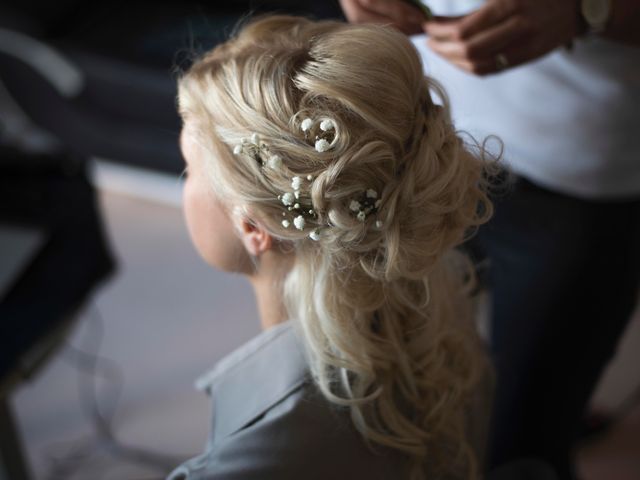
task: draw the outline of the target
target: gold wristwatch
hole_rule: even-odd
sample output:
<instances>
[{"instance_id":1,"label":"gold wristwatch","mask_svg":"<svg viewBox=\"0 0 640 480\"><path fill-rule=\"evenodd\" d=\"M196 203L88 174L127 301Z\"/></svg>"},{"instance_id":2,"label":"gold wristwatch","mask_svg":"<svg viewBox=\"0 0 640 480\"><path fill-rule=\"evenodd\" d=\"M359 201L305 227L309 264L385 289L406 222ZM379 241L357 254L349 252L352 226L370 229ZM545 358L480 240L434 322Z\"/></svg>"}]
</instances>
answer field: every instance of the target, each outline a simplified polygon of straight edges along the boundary
<instances>
[{"instance_id":1,"label":"gold wristwatch","mask_svg":"<svg viewBox=\"0 0 640 480\"><path fill-rule=\"evenodd\" d=\"M605 29L611 13L611 0L580 0L580 14L587 28L587 33L597 34L598 33L602 33Z\"/></svg>"}]
</instances>

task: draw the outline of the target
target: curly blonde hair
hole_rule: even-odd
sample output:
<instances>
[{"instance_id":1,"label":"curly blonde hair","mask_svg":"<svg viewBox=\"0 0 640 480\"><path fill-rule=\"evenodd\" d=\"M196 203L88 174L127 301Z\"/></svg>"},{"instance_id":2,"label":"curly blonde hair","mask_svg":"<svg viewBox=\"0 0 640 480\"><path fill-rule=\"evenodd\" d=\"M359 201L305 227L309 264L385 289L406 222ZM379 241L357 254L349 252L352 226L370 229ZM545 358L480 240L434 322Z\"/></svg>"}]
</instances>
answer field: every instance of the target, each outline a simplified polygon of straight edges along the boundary
<instances>
[{"instance_id":1,"label":"curly blonde hair","mask_svg":"<svg viewBox=\"0 0 640 480\"><path fill-rule=\"evenodd\" d=\"M466 437L465 418L470 396L488 364L473 330L469 286L474 275L465 257L456 249L493 211L485 189L487 163L481 147L475 151L463 142L452 126L445 92L431 79L424 76L418 53L403 35L387 27L326 21L316 22L289 16L270 16L249 22L233 38L202 56L179 80L179 107L182 118L196 126L198 140L211 153L207 163L213 188L229 205L242 206L277 239L293 245L295 264L282 282L286 309L302 333L315 382L329 402L349 407L353 423L369 444L395 449L408 457L408 472L411 479L446 476L477 477L477 461ZM303 230L283 227L280 194L290 189L291 176L268 174L252 158L231 153L235 145L254 132L280 157L288 172L314 179L309 193L316 215ZM299 129L301 118L332 118L336 136L330 151L317 152ZM373 219L356 220L348 205L355 194L374 188L382 201L376 215L384 227L374 229ZM309 229L326 225L318 242L309 238ZM439 97L441 105L434 103L432 93Z\"/></svg>"}]
</instances>

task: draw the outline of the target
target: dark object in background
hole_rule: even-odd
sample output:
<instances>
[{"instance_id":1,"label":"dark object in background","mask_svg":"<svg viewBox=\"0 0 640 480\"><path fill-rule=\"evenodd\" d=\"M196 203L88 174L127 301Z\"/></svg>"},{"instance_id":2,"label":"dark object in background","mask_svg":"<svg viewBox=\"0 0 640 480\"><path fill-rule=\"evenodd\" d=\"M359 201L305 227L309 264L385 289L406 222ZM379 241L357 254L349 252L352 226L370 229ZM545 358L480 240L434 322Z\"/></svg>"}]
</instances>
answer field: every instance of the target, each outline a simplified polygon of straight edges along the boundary
<instances>
[{"instance_id":1,"label":"dark object in background","mask_svg":"<svg viewBox=\"0 0 640 480\"><path fill-rule=\"evenodd\" d=\"M0 223L12 226L34 228L42 232L44 241L31 262L17 276L6 293L0 300L0 384L4 384L9 374L19 371L22 358L40 341L53 333L70 320L98 283L104 280L114 269L114 262L106 241L97 207L94 189L87 181L85 160L68 154L27 154L13 148L0 145Z\"/></svg>"},{"instance_id":2,"label":"dark object in background","mask_svg":"<svg viewBox=\"0 0 640 480\"><path fill-rule=\"evenodd\" d=\"M277 11L323 18L342 18L337 0L304 2L296 0L251 1L167 2L94 2L61 0L51 3L29 0L5 0L0 8L0 95L1 105L15 104L18 112L72 154L26 155L14 149L0 147L0 222L35 226L43 232L44 244L34 260L0 301L0 477L5 470L11 478L28 478L17 431L2 387L10 385L7 374L19 371L25 355L43 338L48 338L49 348L55 348L52 337L62 337L61 331L69 328L73 314L94 287L113 270L113 262L103 235L96 207L94 191L86 180L86 158L99 157L133 166L177 174L184 168L177 142L181 125L175 107L176 88L175 71L187 67L193 56L225 40L239 20L247 15ZM57 67L68 78L64 89L55 80ZM5 122L8 111L0 111L0 125L5 128ZM25 47L37 54L25 59ZM7 38L22 43L14 49Z\"/></svg>"},{"instance_id":3,"label":"dark object in background","mask_svg":"<svg viewBox=\"0 0 640 480\"><path fill-rule=\"evenodd\" d=\"M99 157L133 166L175 174L182 172L183 164L178 146L180 122L175 105L176 92L175 71L188 66L193 55L211 48L226 39L240 19L250 14L277 12L310 16L314 18L343 18L337 0L304 2L294 0L181 2L88 2L64 0L50 4L29 0L21 1L9 0L0 5L0 27L22 32L54 48L84 75L84 88L75 98L63 98L15 56L0 55L0 76L11 95L36 124L55 135L63 143L89 157Z\"/></svg>"},{"instance_id":4,"label":"dark object in background","mask_svg":"<svg viewBox=\"0 0 640 480\"><path fill-rule=\"evenodd\" d=\"M103 237L92 188L87 181L85 159L92 156L170 173L179 173L184 166L178 148L179 119L175 107L175 70L195 54L209 49L226 39L240 19L248 15L279 11L321 18L338 18L342 16L337 1L298 2L293 0L190 2L124 2L96 3L68 0L49 4L29 0L9 1L0 5L0 30L6 43L0 49L0 85L31 122L57 140L67 154L31 155L6 147L0 147L0 222L34 225L45 232L46 243L29 271L0 303L0 334L4 345L0 357L0 379L38 335L87 295L94 283L110 271L113 264ZM61 88L55 77L75 77L73 88ZM0 121L7 112L0 111Z\"/></svg>"}]
</instances>

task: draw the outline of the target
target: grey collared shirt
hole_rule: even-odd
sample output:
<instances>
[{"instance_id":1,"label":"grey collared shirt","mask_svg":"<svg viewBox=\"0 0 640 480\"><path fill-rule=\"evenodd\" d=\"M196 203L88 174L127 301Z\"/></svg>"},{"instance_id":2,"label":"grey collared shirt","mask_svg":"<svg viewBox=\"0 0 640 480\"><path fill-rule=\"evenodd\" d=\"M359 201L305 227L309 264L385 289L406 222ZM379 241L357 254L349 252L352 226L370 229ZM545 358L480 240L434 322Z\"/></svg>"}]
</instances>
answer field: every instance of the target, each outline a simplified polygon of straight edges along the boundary
<instances>
[{"instance_id":1,"label":"grey collared shirt","mask_svg":"<svg viewBox=\"0 0 640 480\"><path fill-rule=\"evenodd\" d=\"M336 479L348 479L361 478L387 480L402 478L401 461L396 453L378 448L378 454L372 452L352 425L348 410L334 406L320 394L310 378L304 352L290 321L268 329L220 361L215 367L196 382L196 387L208 392L212 399L213 410L211 431L205 452L176 468L169 476L169 480L205 480Z\"/></svg>"},{"instance_id":2,"label":"grey collared shirt","mask_svg":"<svg viewBox=\"0 0 640 480\"><path fill-rule=\"evenodd\" d=\"M263 480L316 479L351 480L359 478L386 480L407 478L404 459L396 452L378 446L371 450L353 426L347 409L333 405L322 396L310 378L304 352L291 321L268 329L220 361L215 367L196 382L196 387L208 392L212 399L213 409L211 433L204 453L185 462L169 475L168 480Z\"/></svg>"}]
</instances>

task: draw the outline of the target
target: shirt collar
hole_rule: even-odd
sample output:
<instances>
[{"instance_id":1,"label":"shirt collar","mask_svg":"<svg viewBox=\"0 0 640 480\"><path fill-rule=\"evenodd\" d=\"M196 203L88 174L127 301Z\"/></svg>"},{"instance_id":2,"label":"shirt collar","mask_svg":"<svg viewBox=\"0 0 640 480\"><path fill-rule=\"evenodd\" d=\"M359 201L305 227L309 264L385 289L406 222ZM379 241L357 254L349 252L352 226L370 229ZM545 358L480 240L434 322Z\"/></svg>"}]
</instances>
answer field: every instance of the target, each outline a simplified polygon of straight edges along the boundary
<instances>
[{"instance_id":1,"label":"shirt collar","mask_svg":"<svg viewBox=\"0 0 640 480\"><path fill-rule=\"evenodd\" d=\"M291 321L267 329L222 359L208 372L196 379L195 387L210 394L213 404L213 425L211 431L210 444L237 431L251 422L304 383L308 372L308 366L303 349Z\"/></svg>"}]
</instances>

